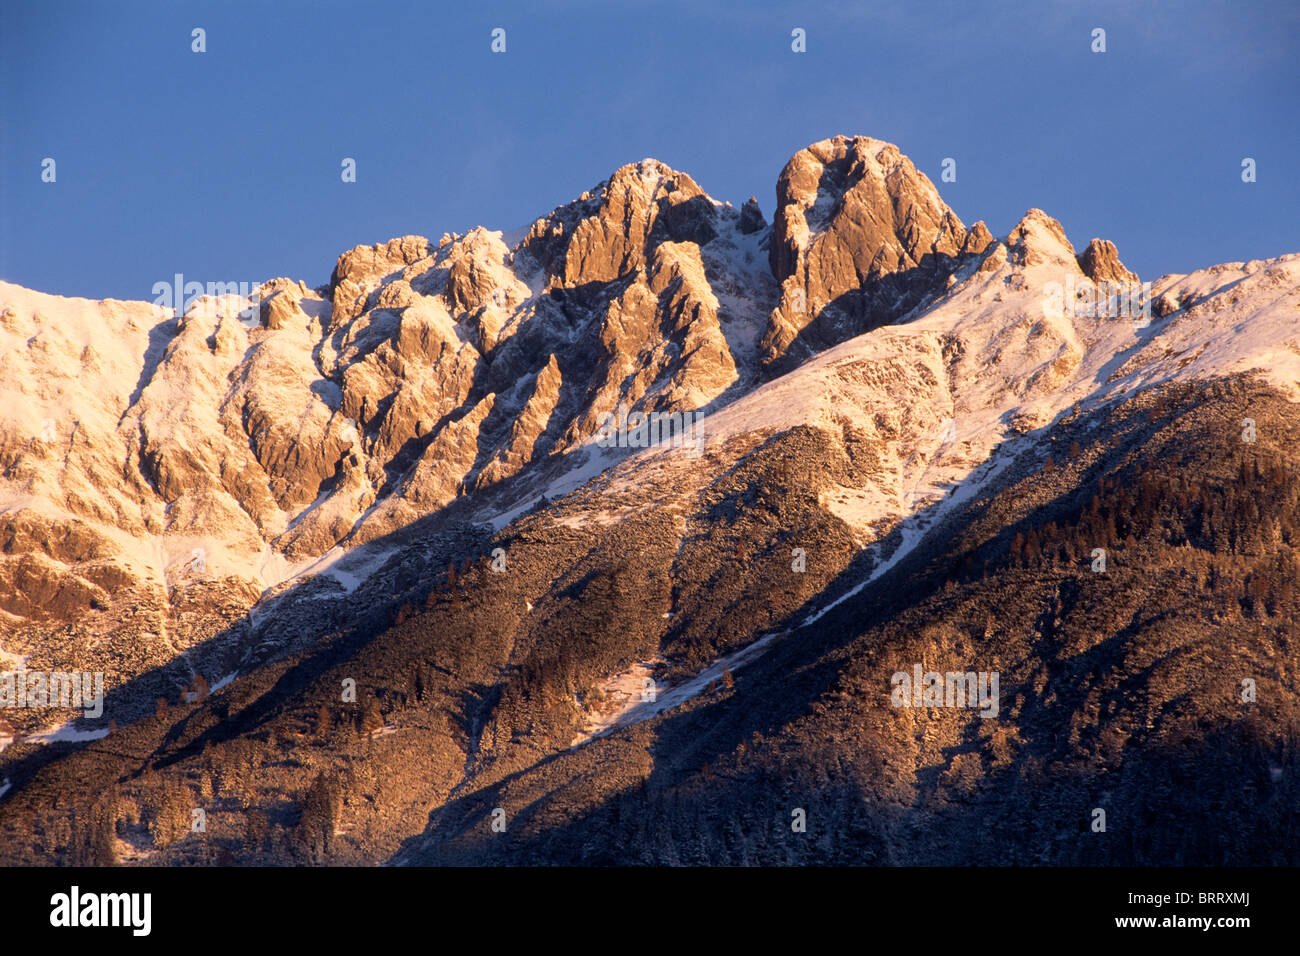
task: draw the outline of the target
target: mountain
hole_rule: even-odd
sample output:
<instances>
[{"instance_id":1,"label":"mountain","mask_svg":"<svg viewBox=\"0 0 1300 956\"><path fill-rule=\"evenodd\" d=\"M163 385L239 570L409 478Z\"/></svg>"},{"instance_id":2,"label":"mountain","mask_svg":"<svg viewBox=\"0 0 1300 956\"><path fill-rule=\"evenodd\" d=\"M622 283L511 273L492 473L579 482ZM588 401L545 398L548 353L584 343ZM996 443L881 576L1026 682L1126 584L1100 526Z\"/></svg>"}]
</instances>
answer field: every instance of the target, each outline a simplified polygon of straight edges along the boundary
<instances>
[{"instance_id":1,"label":"mountain","mask_svg":"<svg viewBox=\"0 0 1300 956\"><path fill-rule=\"evenodd\" d=\"M1300 424L1300 254L1160 277L1142 291L1113 244L1096 238L1079 254L1054 219L1034 208L1001 240L979 222L967 229L895 145L839 136L799 151L780 174L772 224L752 199L738 210L654 159L630 165L513 235L479 229L434 243L414 235L344 252L323 288L276 278L247 300L203 298L179 316L149 303L63 299L0 283L0 651L32 670L104 671L110 691L103 720L51 727L45 711L12 711L17 742L0 754L0 819L6 862L795 863L1295 863L1296 765L1297 482L1292 451ZM893 706L890 678L913 669L999 674L998 713ZM649 421L694 424L679 443L609 442L611 419L630 437ZM207 810L205 834L183 826L194 806ZM1107 810L1110 830L1090 830L1095 808Z\"/></svg>"}]
</instances>

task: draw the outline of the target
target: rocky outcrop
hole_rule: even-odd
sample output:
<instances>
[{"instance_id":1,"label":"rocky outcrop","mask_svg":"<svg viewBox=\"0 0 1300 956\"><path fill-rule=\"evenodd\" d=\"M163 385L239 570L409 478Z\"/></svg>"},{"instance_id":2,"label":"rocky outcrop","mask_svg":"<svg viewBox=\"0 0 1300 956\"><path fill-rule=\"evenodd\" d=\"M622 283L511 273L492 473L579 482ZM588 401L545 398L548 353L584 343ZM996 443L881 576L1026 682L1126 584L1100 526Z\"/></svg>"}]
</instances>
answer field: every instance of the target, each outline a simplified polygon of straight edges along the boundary
<instances>
[{"instance_id":1,"label":"rocky outcrop","mask_svg":"<svg viewBox=\"0 0 1300 956\"><path fill-rule=\"evenodd\" d=\"M987 248L996 241L987 228L984 222L980 220L975 223L967 233L960 252L965 256L977 256L983 254Z\"/></svg>"},{"instance_id":2,"label":"rocky outcrop","mask_svg":"<svg viewBox=\"0 0 1300 956\"><path fill-rule=\"evenodd\" d=\"M1078 255L1077 260L1082 272L1095 282L1105 282L1117 285L1131 285L1139 282L1139 277L1125 267L1119 258L1116 246L1112 241L1094 238L1083 252Z\"/></svg>"},{"instance_id":3,"label":"rocky outcrop","mask_svg":"<svg viewBox=\"0 0 1300 956\"><path fill-rule=\"evenodd\" d=\"M782 287L781 303L770 315L761 349L763 362L770 372L784 371L831 344L899 318L941 289L967 244L967 231L956 215L943 203L930 181L893 145L865 137L840 137L813 144L790 159L777 182L777 207L769 253L772 272Z\"/></svg>"},{"instance_id":4,"label":"rocky outcrop","mask_svg":"<svg viewBox=\"0 0 1300 956\"><path fill-rule=\"evenodd\" d=\"M645 263L649 250L661 241L688 241L703 245L716 237L714 203L690 177L650 158L621 168L609 178L571 204L534 223L522 245L524 250L545 270L549 284L571 287L610 282L630 275Z\"/></svg>"},{"instance_id":5,"label":"rocky outcrop","mask_svg":"<svg viewBox=\"0 0 1300 956\"><path fill-rule=\"evenodd\" d=\"M430 255L431 249L428 240L419 236L407 236L368 246L360 245L340 255L330 279L330 290L335 290L341 282L347 281L360 284L389 274Z\"/></svg>"},{"instance_id":6,"label":"rocky outcrop","mask_svg":"<svg viewBox=\"0 0 1300 956\"><path fill-rule=\"evenodd\" d=\"M766 228L767 224L764 218L756 198L751 196L745 203L741 210L740 231L746 235L754 233Z\"/></svg>"}]
</instances>

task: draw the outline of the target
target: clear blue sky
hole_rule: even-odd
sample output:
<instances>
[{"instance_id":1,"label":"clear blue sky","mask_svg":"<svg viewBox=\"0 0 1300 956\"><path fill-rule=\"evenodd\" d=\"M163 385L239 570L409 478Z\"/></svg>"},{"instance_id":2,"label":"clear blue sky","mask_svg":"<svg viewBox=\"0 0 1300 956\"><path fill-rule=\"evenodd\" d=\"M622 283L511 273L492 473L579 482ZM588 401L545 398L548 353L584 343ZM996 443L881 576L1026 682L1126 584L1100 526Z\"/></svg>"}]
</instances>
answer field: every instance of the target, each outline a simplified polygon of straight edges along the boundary
<instances>
[{"instance_id":1,"label":"clear blue sky","mask_svg":"<svg viewBox=\"0 0 1300 956\"><path fill-rule=\"evenodd\" d=\"M1077 247L1096 234L1116 241L1122 258L1144 278L1300 249L1300 5L1289 2L944 3L570 2L483 3L0 2L0 278L63 295L150 299L152 284L179 272L196 281L256 281L283 275L323 284L341 250L411 233L432 237L473 227L514 228L569 200L625 163L651 155L689 173L714 197L738 204L753 193L770 219L776 175L794 150L840 132L895 141L932 180L966 223L983 218L999 236L1035 205L1058 218ZM957 183L939 182L943 157L957 159ZM490 52L490 30L507 29L507 53ZM357 159L358 182L340 181L342 157ZM1092 28L1106 28L1107 53L1090 52ZM192 28L206 29L207 53L190 52ZM1256 159L1258 182L1241 182L1241 159ZM807 53L791 52L792 28L807 30ZM44 157L57 161L57 183L40 182Z\"/></svg>"}]
</instances>

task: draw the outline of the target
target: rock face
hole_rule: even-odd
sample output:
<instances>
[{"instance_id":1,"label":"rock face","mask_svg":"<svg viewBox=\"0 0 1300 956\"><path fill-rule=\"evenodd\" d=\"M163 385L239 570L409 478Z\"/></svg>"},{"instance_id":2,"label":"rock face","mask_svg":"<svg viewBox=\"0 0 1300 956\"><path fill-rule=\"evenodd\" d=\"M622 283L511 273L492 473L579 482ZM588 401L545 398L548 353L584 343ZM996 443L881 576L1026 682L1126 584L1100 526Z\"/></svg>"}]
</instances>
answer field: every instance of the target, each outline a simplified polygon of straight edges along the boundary
<instances>
[{"instance_id":1,"label":"rock face","mask_svg":"<svg viewBox=\"0 0 1300 956\"><path fill-rule=\"evenodd\" d=\"M762 361L771 372L787 370L828 345L897 319L941 290L967 244L967 231L956 215L943 203L931 182L892 144L864 137L840 137L813 144L795 155L782 171L776 187L777 207L769 253L773 275L781 285L781 302L770 316L762 345Z\"/></svg>"},{"instance_id":2,"label":"rock face","mask_svg":"<svg viewBox=\"0 0 1300 956\"><path fill-rule=\"evenodd\" d=\"M764 233L735 208L711 200L690 177L651 159L623 167L577 200L536 221L514 249L486 229L448 239L428 258L414 261L367 291L366 308L345 324L332 323L337 340L360 343L356 353L342 352L342 410L358 423L362 455L372 460L368 491L357 503L371 512L349 533L352 544L382 536L468 492L488 490L540 459L563 454L587 440L621 404L633 412L681 413L698 409L754 382L762 317L776 296L763 259ZM395 324L398 332L366 352L371 327ZM315 552L335 542L336 527L310 543Z\"/></svg>"},{"instance_id":3,"label":"rock face","mask_svg":"<svg viewBox=\"0 0 1300 956\"><path fill-rule=\"evenodd\" d=\"M756 198L751 196L742 207L740 228L741 232L747 235L764 229L767 225Z\"/></svg>"},{"instance_id":4,"label":"rock face","mask_svg":"<svg viewBox=\"0 0 1300 956\"><path fill-rule=\"evenodd\" d=\"M645 265L650 252L661 242L691 242L702 246L717 237L717 206L688 175L675 171L652 158L622 167L592 190L533 224L519 248L524 257L542 272L547 287L580 288L595 283L605 283L629 277ZM729 218L735 220L736 212L728 207Z\"/></svg>"},{"instance_id":5,"label":"rock face","mask_svg":"<svg viewBox=\"0 0 1300 956\"><path fill-rule=\"evenodd\" d=\"M995 240L982 220L976 222L968 232L961 251L965 255L981 255Z\"/></svg>"}]
</instances>

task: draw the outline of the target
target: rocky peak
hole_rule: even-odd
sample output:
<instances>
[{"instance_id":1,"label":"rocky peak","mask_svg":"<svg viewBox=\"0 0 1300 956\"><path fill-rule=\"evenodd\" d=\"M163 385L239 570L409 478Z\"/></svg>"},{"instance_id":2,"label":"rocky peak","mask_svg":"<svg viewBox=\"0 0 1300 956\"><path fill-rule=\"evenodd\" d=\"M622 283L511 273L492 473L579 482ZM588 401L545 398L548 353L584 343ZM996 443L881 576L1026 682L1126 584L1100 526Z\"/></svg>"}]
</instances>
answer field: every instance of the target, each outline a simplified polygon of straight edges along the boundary
<instances>
[{"instance_id":1,"label":"rocky peak","mask_svg":"<svg viewBox=\"0 0 1300 956\"><path fill-rule=\"evenodd\" d=\"M1106 282L1123 285L1136 284L1140 278L1125 267L1119 258L1116 246L1112 241L1094 238L1083 252L1078 255L1077 260L1080 269L1095 282Z\"/></svg>"},{"instance_id":2,"label":"rocky peak","mask_svg":"<svg viewBox=\"0 0 1300 956\"><path fill-rule=\"evenodd\" d=\"M608 282L626 277L644 265L653 246L664 241L688 241L703 245L716 237L715 204L690 177L656 160L647 159L620 167L612 176L572 203L559 208L533 225L520 247L547 273L548 285L570 287L596 282Z\"/></svg>"},{"instance_id":3,"label":"rocky peak","mask_svg":"<svg viewBox=\"0 0 1300 956\"><path fill-rule=\"evenodd\" d=\"M767 224L764 218L756 198L752 195L745 203L742 208L739 228L742 233L747 235L760 231L765 228Z\"/></svg>"},{"instance_id":4,"label":"rocky peak","mask_svg":"<svg viewBox=\"0 0 1300 956\"><path fill-rule=\"evenodd\" d=\"M973 225L968 232L961 251L963 255L980 255L991 245L996 241L983 221L979 220Z\"/></svg>"},{"instance_id":5,"label":"rocky peak","mask_svg":"<svg viewBox=\"0 0 1300 956\"><path fill-rule=\"evenodd\" d=\"M1075 251L1059 222L1040 209L1031 207L1007 236L1008 258L1012 264L1026 267L1046 263L1075 264Z\"/></svg>"},{"instance_id":6,"label":"rocky peak","mask_svg":"<svg viewBox=\"0 0 1300 956\"><path fill-rule=\"evenodd\" d=\"M332 322L337 326L349 321L365 311L366 291L384 277L430 255L431 249L427 238L416 236L406 236L381 244L357 246L341 255L331 276L329 288L332 298Z\"/></svg>"},{"instance_id":7,"label":"rocky peak","mask_svg":"<svg viewBox=\"0 0 1300 956\"><path fill-rule=\"evenodd\" d=\"M356 462L328 480L368 512L352 531L320 507L297 521L287 535L296 549L318 552L348 533L353 543L386 533L466 492L504 482L531 462L583 442L619 403L638 410L690 411L753 379L762 321L776 299L765 256L766 227L755 201L749 214L710 199L691 177L651 158L622 167L574 200L536 221L512 248L499 232L479 228L442 238L435 249L418 236L344 253L336 270L332 319L316 354L320 368L338 387L337 430L357 429ZM746 215L753 231L740 228Z\"/></svg>"},{"instance_id":8,"label":"rocky peak","mask_svg":"<svg viewBox=\"0 0 1300 956\"><path fill-rule=\"evenodd\" d=\"M782 172L776 187L777 205L768 257L774 277L782 284L782 303L771 315L763 344L764 362L772 371L780 371L842 339L899 318L941 287L967 242L967 232L960 220L942 201L932 183L894 145L866 137L837 137L814 144L794 155Z\"/></svg>"},{"instance_id":9,"label":"rocky peak","mask_svg":"<svg viewBox=\"0 0 1300 956\"><path fill-rule=\"evenodd\" d=\"M429 255L432 251L428 240L423 237L412 235L393 239L385 243L357 246L340 255L330 280L331 291L344 279L359 283L367 279L385 275L400 269Z\"/></svg>"},{"instance_id":10,"label":"rocky peak","mask_svg":"<svg viewBox=\"0 0 1300 956\"><path fill-rule=\"evenodd\" d=\"M967 232L960 221L942 201L932 183L893 145L873 138L840 136L813 144L791 157L777 182L776 235L769 254L773 273L779 282L796 273L817 244L838 247L848 254L842 264L851 266L860 277L917 265L926 256L936 252L956 256ZM821 275L827 288L833 287L836 279L848 282L849 276Z\"/></svg>"}]
</instances>

